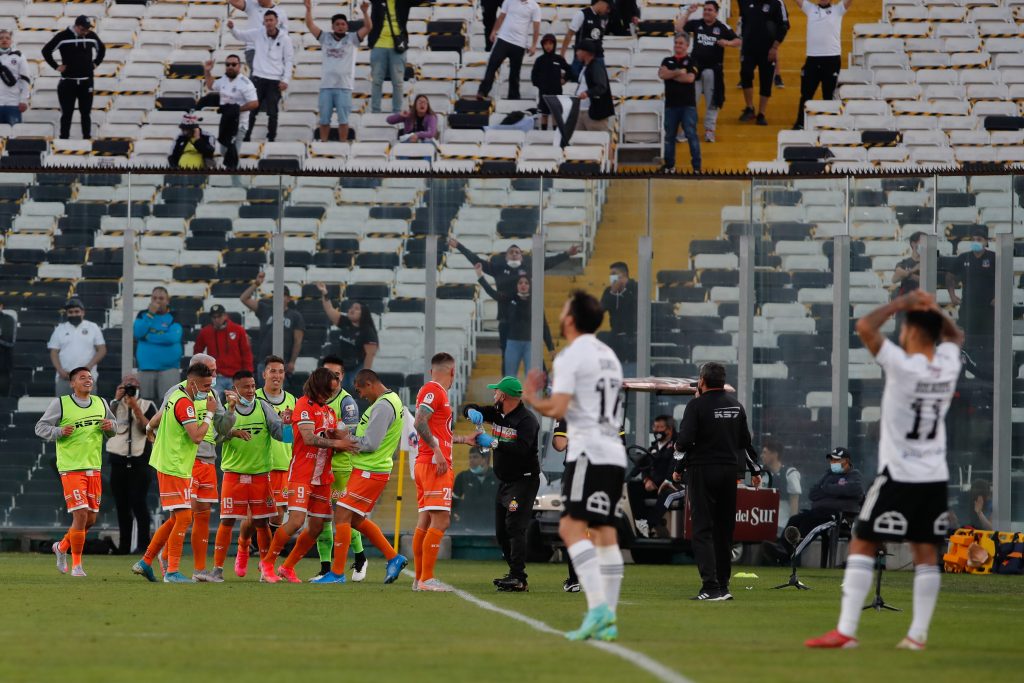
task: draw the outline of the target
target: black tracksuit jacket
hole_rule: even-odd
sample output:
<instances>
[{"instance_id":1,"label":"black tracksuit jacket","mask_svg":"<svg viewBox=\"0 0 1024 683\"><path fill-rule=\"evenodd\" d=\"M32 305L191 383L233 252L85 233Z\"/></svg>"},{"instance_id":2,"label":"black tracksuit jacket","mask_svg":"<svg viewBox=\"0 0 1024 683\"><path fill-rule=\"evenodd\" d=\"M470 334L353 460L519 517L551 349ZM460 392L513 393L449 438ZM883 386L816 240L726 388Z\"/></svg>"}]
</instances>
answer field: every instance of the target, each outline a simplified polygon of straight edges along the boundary
<instances>
[{"instance_id":1,"label":"black tracksuit jacket","mask_svg":"<svg viewBox=\"0 0 1024 683\"><path fill-rule=\"evenodd\" d=\"M61 77L67 79L80 79L93 78L95 67L102 63L106 49L104 44L95 32L90 30L84 36L80 37L69 27L56 33L42 49L42 55L48 64L55 70L60 66L54 58L54 51L59 52L62 64L66 67Z\"/></svg>"}]
</instances>

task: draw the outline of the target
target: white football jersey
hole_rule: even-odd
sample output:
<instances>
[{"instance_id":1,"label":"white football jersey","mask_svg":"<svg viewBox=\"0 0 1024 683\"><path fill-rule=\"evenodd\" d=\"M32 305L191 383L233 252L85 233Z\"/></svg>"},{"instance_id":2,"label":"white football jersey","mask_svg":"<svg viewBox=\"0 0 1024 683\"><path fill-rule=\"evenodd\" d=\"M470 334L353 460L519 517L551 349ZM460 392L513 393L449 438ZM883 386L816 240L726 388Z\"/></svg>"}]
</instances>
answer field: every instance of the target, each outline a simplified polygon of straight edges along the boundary
<instances>
[{"instance_id":1,"label":"white football jersey","mask_svg":"<svg viewBox=\"0 0 1024 683\"><path fill-rule=\"evenodd\" d=\"M249 102L257 101L257 94L255 86L249 78L240 74L233 79L229 79L225 74L215 80L212 89L220 94L220 104L228 104L243 105Z\"/></svg>"},{"instance_id":2,"label":"white football jersey","mask_svg":"<svg viewBox=\"0 0 1024 683\"><path fill-rule=\"evenodd\" d=\"M909 355L898 345L885 340L875 359L885 372L885 384L881 407L881 431L879 448L878 471L888 470L891 479L902 482L918 483L948 481L949 475L946 458L947 444L945 420L962 366L959 346L952 343L943 343L938 346L931 361L921 354Z\"/></svg>"},{"instance_id":3,"label":"white football jersey","mask_svg":"<svg viewBox=\"0 0 1024 683\"><path fill-rule=\"evenodd\" d=\"M568 441L567 462L574 462L584 452L591 464L626 466L626 454L620 435L624 409L622 388L623 376L620 362L612 350L592 334L586 334L578 337L554 358L552 393L572 395L565 418L568 424Z\"/></svg>"}]
</instances>

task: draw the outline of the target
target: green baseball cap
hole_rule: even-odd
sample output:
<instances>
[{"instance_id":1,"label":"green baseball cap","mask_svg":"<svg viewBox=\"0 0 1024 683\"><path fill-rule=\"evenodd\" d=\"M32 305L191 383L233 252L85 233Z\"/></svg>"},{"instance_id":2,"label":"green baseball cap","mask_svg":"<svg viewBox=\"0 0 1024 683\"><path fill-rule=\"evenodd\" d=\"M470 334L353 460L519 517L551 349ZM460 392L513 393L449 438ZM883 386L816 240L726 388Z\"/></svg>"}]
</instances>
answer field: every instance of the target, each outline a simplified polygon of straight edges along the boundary
<instances>
[{"instance_id":1,"label":"green baseball cap","mask_svg":"<svg viewBox=\"0 0 1024 683\"><path fill-rule=\"evenodd\" d=\"M510 397L517 398L521 397L523 390L520 380L515 377L507 376L501 379L498 383L487 385L487 388L501 391Z\"/></svg>"}]
</instances>

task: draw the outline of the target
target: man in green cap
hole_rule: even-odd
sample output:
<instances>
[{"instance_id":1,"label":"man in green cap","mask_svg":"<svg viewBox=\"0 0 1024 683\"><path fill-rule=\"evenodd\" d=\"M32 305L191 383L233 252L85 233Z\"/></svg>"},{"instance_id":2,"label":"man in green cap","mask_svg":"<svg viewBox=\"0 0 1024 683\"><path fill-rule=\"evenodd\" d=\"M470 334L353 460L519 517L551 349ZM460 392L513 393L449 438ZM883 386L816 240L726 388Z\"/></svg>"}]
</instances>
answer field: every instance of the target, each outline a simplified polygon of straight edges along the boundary
<instances>
[{"instance_id":1,"label":"man in green cap","mask_svg":"<svg viewBox=\"0 0 1024 683\"><path fill-rule=\"evenodd\" d=\"M479 428L485 421L491 424L490 434L483 432L471 437L455 437L455 443L471 444L493 451L493 470L500 483L497 494L495 512L495 533L505 559L509 566L509 574L494 580L494 584L501 592L524 592L528 590L526 569L527 531L532 515L533 504L538 491L540 470L538 440L540 425L536 418L521 401L523 389L521 382L515 377L507 376L487 387L494 390L494 404L489 406L467 405L464 411L465 416Z\"/></svg>"}]
</instances>

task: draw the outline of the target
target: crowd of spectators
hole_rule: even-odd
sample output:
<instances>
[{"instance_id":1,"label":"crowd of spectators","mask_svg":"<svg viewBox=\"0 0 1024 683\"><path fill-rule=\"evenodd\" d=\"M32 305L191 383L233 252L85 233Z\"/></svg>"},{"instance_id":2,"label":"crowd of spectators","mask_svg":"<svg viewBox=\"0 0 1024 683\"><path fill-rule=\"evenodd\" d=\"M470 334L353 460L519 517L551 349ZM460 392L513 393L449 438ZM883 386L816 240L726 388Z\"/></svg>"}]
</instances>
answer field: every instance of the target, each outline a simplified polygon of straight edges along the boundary
<instances>
[{"instance_id":1,"label":"crowd of spectators","mask_svg":"<svg viewBox=\"0 0 1024 683\"><path fill-rule=\"evenodd\" d=\"M720 4L715 0L684 6L674 22L674 47L657 70L664 83L664 152L656 161L665 170L675 170L675 142L687 142L693 171L701 171L698 103L704 98L703 143L715 142L718 116L725 103L724 50L740 49L740 83L745 103L739 119L767 126L767 111L773 88L783 85L778 72L779 50L791 26L784 0L742 0L739 4L739 34L719 18ZM490 55L475 97L489 99L499 68L507 61L508 99L520 100L520 73L524 59L543 52L534 60L530 79L539 93L533 125L550 125L546 96L563 94L566 84L575 81L572 93L579 101L576 129L609 132L616 109L604 60L605 36L634 36L641 12L635 0L593 0L570 17L561 38L552 33L540 38L541 10L537 0L481 0L486 49ZM440 126L427 95L420 94L410 104L404 98L410 8L425 0L363 0L358 20L338 12L331 16L329 32L315 23L313 0L305 0L305 26L320 45L321 63L317 135L320 140L355 138L350 123L355 86L356 53L364 43L370 51L370 112L381 113L384 81L392 82L391 113L386 122L399 126L399 141L437 141ZM292 77L295 46L285 9L270 0L228 0L229 5L245 14L244 27L229 20L225 27L244 44L245 76L238 55L226 57L223 77L212 79L213 62L206 62L205 95L196 101L196 108L216 107L222 116L216 136L198 130L199 118L186 118L168 159L172 167L197 170L212 165L214 140L219 143L225 168L237 168L240 142L250 141L260 111L267 114L266 141L276 140L280 105ZM60 138L68 139L74 109L79 108L83 138L91 137L91 114L95 68L103 62L106 47L84 14L54 36L42 50L44 60L59 73ZM833 98L841 65L842 20L854 0L802 0L801 9L807 16L807 51L801 74L801 98L794 129L802 129L804 104L819 91L825 100ZM12 32L0 29L0 123L17 123L28 106L31 85L25 57L12 47ZM759 101L754 100L754 72L759 77Z\"/></svg>"}]
</instances>

